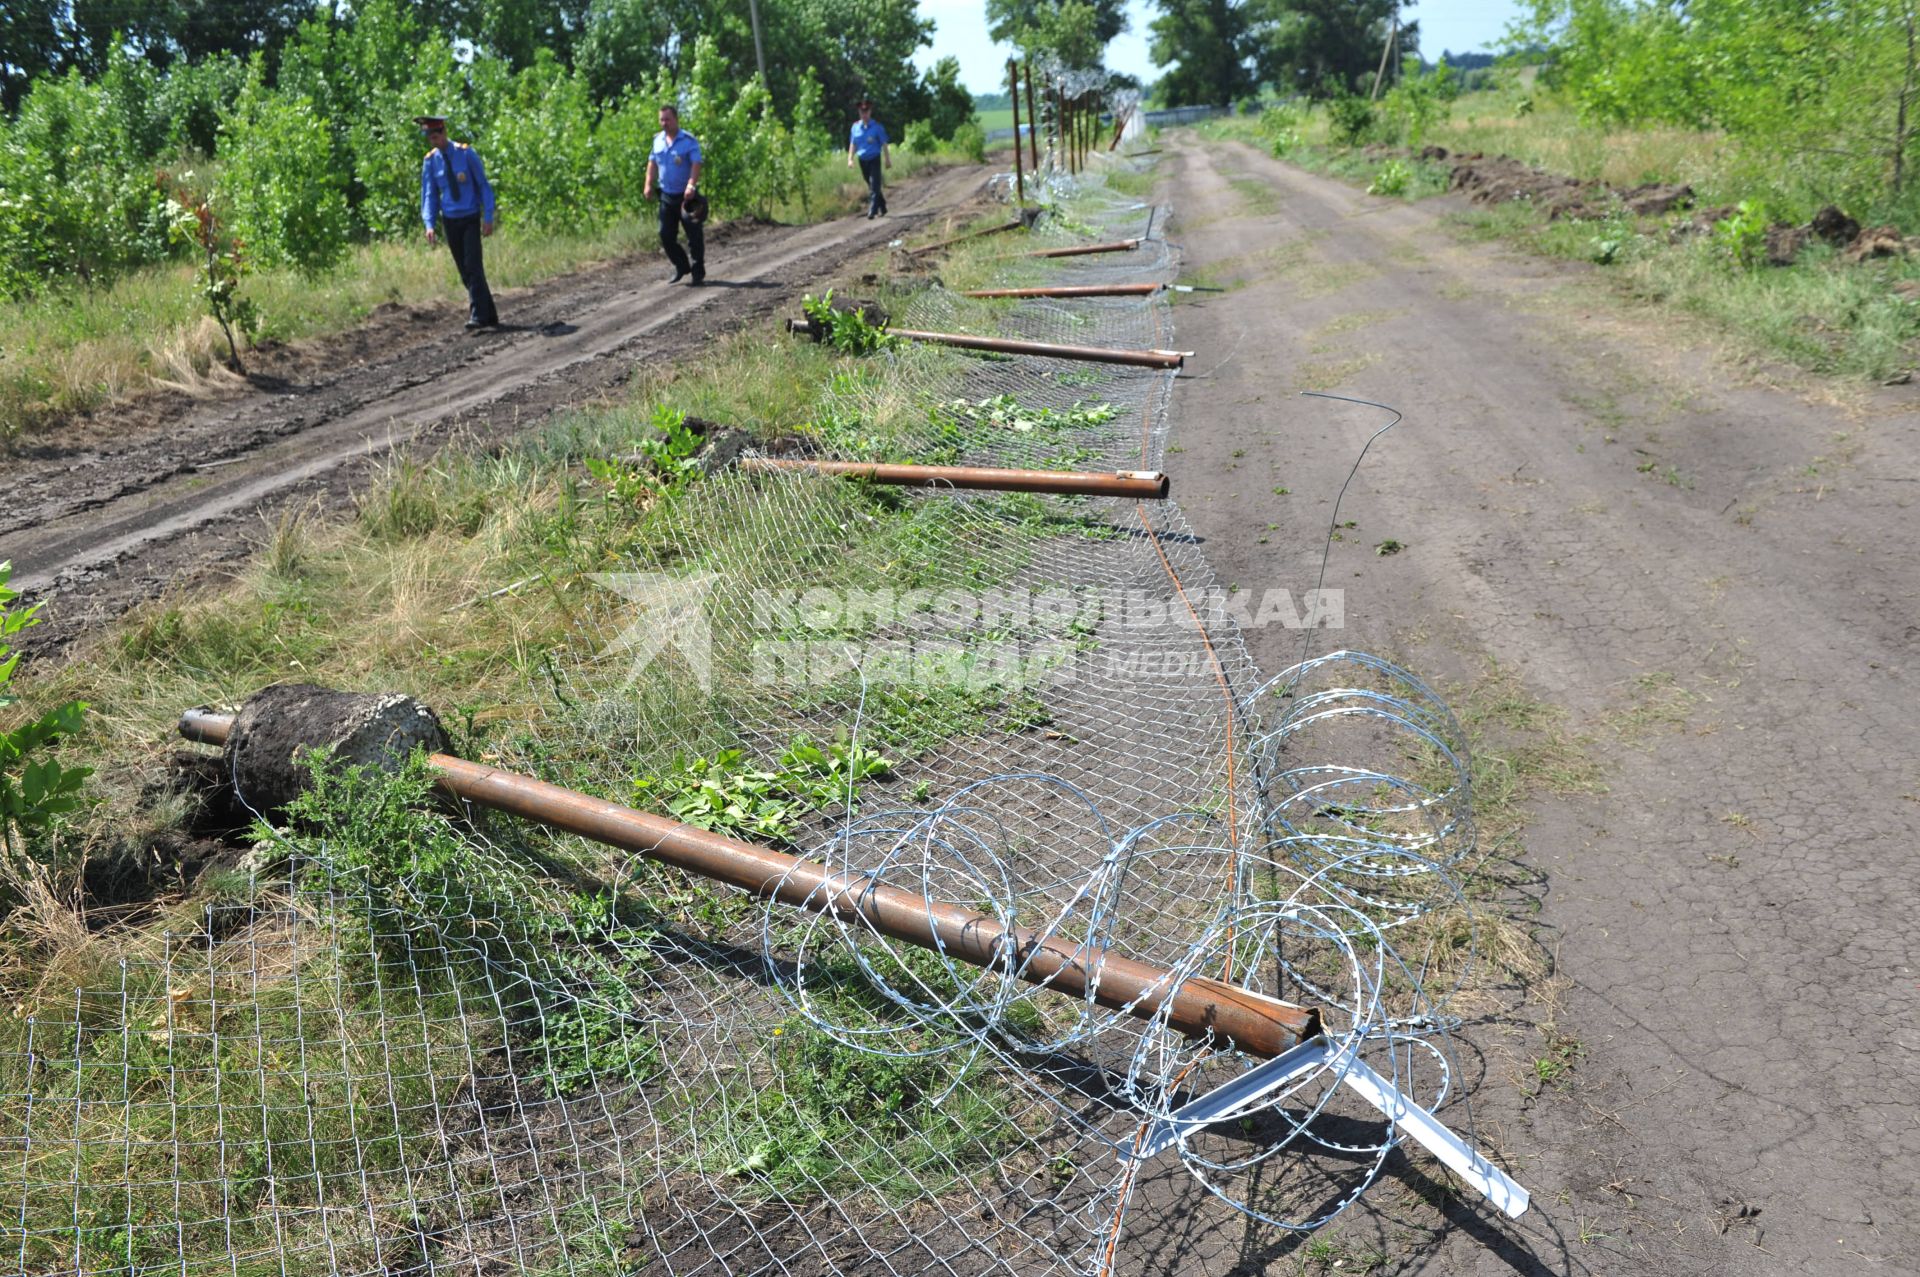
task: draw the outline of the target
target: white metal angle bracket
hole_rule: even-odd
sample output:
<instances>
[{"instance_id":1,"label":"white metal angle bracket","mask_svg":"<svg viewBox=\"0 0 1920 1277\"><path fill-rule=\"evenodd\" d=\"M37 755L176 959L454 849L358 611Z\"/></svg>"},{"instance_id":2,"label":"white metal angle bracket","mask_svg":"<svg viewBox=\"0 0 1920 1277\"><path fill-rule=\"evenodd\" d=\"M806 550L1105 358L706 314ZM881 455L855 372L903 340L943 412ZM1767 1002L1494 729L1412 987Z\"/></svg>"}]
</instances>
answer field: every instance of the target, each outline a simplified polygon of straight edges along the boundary
<instances>
[{"instance_id":1,"label":"white metal angle bracket","mask_svg":"<svg viewBox=\"0 0 1920 1277\"><path fill-rule=\"evenodd\" d=\"M1338 1048L1321 1035L1305 1042L1181 1106L1170 1115L1155 1120L1130 1156L1138 1162L1154 1157L1187 1135L1215 1122L1241 1115L1262 1099L1325 1064L1337 1069L1340 1080L1376 1107L1401 1130L1476 1188L1491 1204L1509 1216L1518 1217L1528 1209L1530 1193L1358 1057L1356 1042Z\"/></svg>"}]
</instances>

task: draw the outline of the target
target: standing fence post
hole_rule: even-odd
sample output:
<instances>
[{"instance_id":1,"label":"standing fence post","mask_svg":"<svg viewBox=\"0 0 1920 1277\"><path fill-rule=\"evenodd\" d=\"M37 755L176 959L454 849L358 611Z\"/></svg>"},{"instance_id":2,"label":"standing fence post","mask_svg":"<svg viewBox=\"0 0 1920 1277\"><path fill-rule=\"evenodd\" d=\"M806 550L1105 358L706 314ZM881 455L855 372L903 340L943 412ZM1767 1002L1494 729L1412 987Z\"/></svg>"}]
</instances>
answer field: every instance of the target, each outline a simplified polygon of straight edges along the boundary
<instances>
[{"instance_id":1,"label":"standing fence post","mask_svg":"<svg viewBox=\"0 0 1920 1277\"><path fill-rule=\"evenodd\" d=\"M1029 59L1025 66L1025 86L1027 110L1029 125L1029 157L1031 169L1039 175L1038 137L1039 119L1035 107L1031 61Z\"/></svg>"},{"instance_id":2,"label":"standing fence post","mask_svg":"<svg viewBox=\"0 0 1920 1277\"><path fill-rule=\"evenodd\" d=\"M1018 206L1024 209L1024 184L1022 164L1022 146L1019 93L1020 83L1018 64L1014 59L1009 59L1008 65L1012 88L1011 99L1013 117L1014 141L1013 155L1016 173L1016 197Z\"/></svg>"}]
</instances>

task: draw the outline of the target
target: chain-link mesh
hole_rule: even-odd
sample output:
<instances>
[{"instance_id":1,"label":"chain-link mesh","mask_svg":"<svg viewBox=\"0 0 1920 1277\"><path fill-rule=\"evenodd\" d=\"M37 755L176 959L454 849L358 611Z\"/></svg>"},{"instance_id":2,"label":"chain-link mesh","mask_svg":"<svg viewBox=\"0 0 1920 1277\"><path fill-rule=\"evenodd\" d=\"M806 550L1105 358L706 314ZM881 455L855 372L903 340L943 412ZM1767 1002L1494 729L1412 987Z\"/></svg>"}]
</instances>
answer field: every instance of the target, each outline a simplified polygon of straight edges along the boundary
<instances>
[{"instance_id":1,"label":"chain-link mesh","mask_svg":"<svg viewBox=\"0 0 1920 1277\"><path fill-rule=\"evenodd\" d=\"M1164 1023L885 939L857 919L783 908L529 826L444 819L363 777L332 782L301 835L263 849L248 886L81 985L70 1006L23 1013L0 1048L0 1247L23 1273L328 1274L919 1273L1225 1271L1260 1229L1313 1227L1355 1199L1396 1144L1390 1127L1323 1068L1150 1159L1131 1158L1153 1119L1256 1062ZM1168 993L1200 977L1323 1008L1328 1031L1423 1104L1447 1097L1444 998L1472 958L1472 921L1446 872L1472 841L1465 742L1447 710L1403 671L1351 653L1322 658L1263 683L1197 539L1173 502L883 490L809 474L729 469L656 505L605 589L574 600L577 659L545 665L542 729L497 741L489 761L796 849L839 868L1074 943L1092 967L1110 953L1162 966ZM1131 368L905 349L837 373L807 447L826 456L1088 470L1153 469L1166 452L1173 374ZM910 293L902 324L1134 349L1174 344L1162 297L984 303L927 283ZM1035 244L1145 236L1154 210L1099 181L1056 177ZM1172 281L1177 254L1158 231L1131 253L1004 264L1008 282Z\"/></svg>"}]
</instances>

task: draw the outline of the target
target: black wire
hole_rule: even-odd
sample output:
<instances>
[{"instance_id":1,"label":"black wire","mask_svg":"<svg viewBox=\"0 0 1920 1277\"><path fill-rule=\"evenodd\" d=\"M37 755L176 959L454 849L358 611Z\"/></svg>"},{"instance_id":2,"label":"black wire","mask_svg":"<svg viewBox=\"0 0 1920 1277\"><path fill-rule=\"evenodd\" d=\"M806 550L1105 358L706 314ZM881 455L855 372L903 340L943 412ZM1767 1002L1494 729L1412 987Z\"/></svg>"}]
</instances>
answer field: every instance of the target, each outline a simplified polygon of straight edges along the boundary
<instances>
[{"instance_id":1,"label":"black wire","mask_svg":"<svg viewBox=\"0 0 1920 1277\"><path fill-rule=\"evenodd\" d=\"M1355 459L1335 501L1314 593L1316 600L1324 585L1333 542L1338 529L1341 503L1373 443L1405 418L1400 410L1377 402L1322 392L1302 392L1303 397L1314 397L1374 408L1392 414L1392 419L1368 437ZM1304 666L1312 646L1314 626L1304 626L1303 650L1294 678L1280 694L1288 695L1304 673Z\"/></svg>"}]
</instances>

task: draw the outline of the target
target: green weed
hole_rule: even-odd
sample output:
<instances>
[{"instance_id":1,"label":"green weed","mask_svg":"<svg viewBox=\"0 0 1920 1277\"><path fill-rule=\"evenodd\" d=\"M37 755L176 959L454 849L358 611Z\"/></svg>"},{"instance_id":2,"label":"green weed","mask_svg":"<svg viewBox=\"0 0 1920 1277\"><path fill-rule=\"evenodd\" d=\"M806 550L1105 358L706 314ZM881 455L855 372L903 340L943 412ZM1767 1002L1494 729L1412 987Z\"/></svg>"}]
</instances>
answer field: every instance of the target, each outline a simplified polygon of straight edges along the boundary
<instances>
[{"instance_id":1,"label":"green weed","mask_svg":"<svg viewBox=\"0 0 1920 1277\"><path fill-rule=\"evenodd\" d=\"M749 839L790 840L806 816L838 807L856 811L860 783L891 774L892 764L873 750L839 740L822 747L803 737L795 740L770 769L754 768L740 749L723 750L710 757L683 757L661 774L638 777L633 783L634 801L642 807L664 810L676 819L697 827Z\"/></svg>"}]
</instances>

